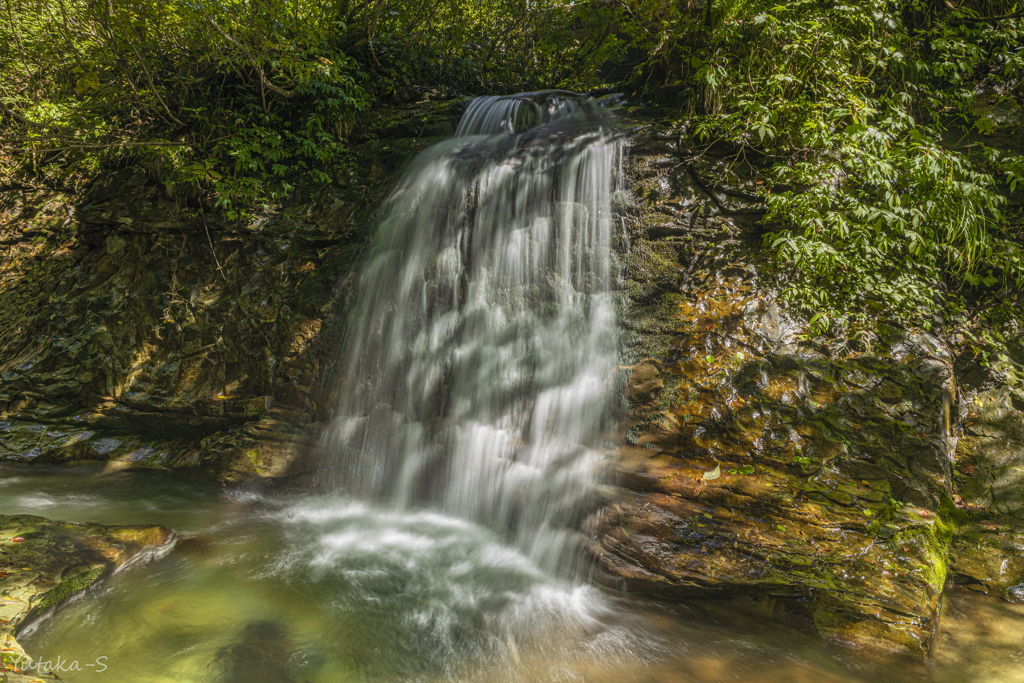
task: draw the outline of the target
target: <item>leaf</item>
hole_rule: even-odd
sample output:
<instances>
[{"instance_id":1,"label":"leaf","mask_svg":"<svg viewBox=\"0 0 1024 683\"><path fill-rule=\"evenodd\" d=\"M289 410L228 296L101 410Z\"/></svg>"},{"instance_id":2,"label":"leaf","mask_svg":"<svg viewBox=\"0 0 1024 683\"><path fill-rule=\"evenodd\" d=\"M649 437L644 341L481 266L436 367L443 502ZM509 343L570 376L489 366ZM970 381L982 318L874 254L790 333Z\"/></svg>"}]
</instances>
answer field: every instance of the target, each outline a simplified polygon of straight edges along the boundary
<instances>
[{"instance_id":1,"label":"leaf","mask_svg":"<svg viewBox=\"0 0 1024 683\"><path fill-rule=\"evenodd\" d=\"M702 476L702 480L708 481L718 479L721 475L721 469L719 465L716 465L714 469L708 472L705 472Z\"/></svg>"}]
</instances>

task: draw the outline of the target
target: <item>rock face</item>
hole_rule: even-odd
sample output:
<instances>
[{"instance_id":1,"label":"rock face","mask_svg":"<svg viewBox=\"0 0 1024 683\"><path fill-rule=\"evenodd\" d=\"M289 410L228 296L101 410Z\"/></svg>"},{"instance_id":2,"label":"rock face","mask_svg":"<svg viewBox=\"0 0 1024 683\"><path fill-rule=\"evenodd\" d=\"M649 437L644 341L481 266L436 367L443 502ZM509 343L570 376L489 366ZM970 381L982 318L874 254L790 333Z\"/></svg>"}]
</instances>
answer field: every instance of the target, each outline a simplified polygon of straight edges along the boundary
<instances>
[{"instance_id":1,"label":"rock face","mask_svg":"<svg viewBox=\"0 0 1024 683\"><path fill-rule=\"evenodd\" d=\"M1024 405L1024 397L1003 385L978 391L967 406L968 412L958 454L958 479L963 479L959 486L965 500L982 507L989 507L1002 514L1024 520Z\"/></svg>"},{"instance_id":2,"label":"rock face","mask_svg":"<svg viewBox=\"0 0 1024 683\"><path fill-rule=\"evenodd\" d=\"M760 211L740 163L726 171L727 150L709 150L696 165L685 164L681 129L639 121L633 152L636 203L624 209L629 245L623 247L624 292L621 310L628 366L623 369L628 409L609 473L613 504L591 520L592 552L606 584L667 599L717 596L814 629L831 641L924 655L931 649L947 578L1008 599L1024 598L1024 555L1019 522L1024 456L1023 417L1006 387L983 393L959 385L954 347L943 337L878 322L873 333L855 340L818 337L777 299L781 287L762 251L763 238L755 223Z\"/></svg>"},{"instance_id":3,"label":"rock face","mask_svg":"<svg viewBox=\"0 0 1024 683\"><path fill-rule=\"evenodd\" d=\"M132 168L100 176L82 199L57 193L10 191L0 195L0 458L37 461L106 460L114 467L182 468L227 481L281 478L308 470L318 427L331 405L333 351L342 325L339 304L368 233L371 215L408 159L438 136L451 135L459 115L459 103L398 109L382 119L355 150L356 168L339 176L336 186L300 189L297 201L245 222L228 223L209 207L180 205Z\"/></svg>"},{"instance_id":4,"label":"rock face","mask_svg":"<svg viewBox=\"0 0 1024 683\"><path fill-rule=\"evenodd\" d=\"M24 669L29 660L15 640L18 631L36 617L68 600L120 566L147 547L165 544L171 535L163 526L117 526L56 522L30 515L0 516L0 655L0 675L12 683L19 680L17 669Z\"/></svg>"}]
</instances>

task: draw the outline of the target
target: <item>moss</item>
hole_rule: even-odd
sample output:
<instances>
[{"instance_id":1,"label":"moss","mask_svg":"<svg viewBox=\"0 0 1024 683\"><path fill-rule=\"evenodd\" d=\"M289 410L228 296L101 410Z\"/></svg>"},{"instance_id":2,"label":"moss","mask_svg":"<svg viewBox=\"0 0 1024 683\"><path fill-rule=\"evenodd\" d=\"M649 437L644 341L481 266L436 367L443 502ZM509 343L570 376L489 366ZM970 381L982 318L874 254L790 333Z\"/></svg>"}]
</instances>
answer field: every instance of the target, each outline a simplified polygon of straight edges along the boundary
<instances>
[{"instance_id":1,"label":"moss","mask_svg":"<svg viewBox=\"0 0 1024 683\"><path fill-rule=\"evenodd\" d=\"M78 593L86 589L98 580L105 570L102 566L91 571L84 572L70 579L64 581L43 596L35 606L38 613L45 611L63 602Z\"/></svg>"},{"instance_id":2,"label":"moss","mask_svg":"<svg viewBox=\"0 0 1024 683\"><path fill-rule=\"evenodd\" d=\"M24 656L17 653L10 653L4 652L0 654L0 667L4 667L15 671L26 664L26 660ZM7 674L4 672L0 672L0 683L7 683Z\"/></svg>"},{"instance_id":3,"label":"moss","mask_svg":"<svg viewBox=\"0 0 1024 683\"><path fill-rule=\"evenodd\" d=\"M658 401L656 407L657 411L667 412L674 409L680 404L694 399L691 396L694 388L693 385L680 376L669 374L663 378L664 383L663 387L658 397Z\"/></svg>"},{"instance_id":4,"label":"moss","mask_svg":"<svg viewBox=\"0 0 1024 683\"><path fill-rule=\"evenodd\" d=\"M958 508L952 499L948 495L943 494L938 508L938 512L942 519L954 527L954 532L958 532L961 527L973 521L973 516L970 512Z\"/></svg>"},{"instance_id":5,"label":"moss","mask_svg":"<svg viewBox=\"0 0 1024 683\"><path fill-rule=\"evenodd\" d=\"M628 445L633 446L637 445L644 432L650 424L652 418L647 418L636 423L628 429L625 435L624 440Z\"/></svg>"},{"instance_id":6,"label":"moss","mask_svg":"<svg viewBox=\"0 0 1024 683\"><path fill-rule=\"evenodd\" d=\"M915 524L902 529L893 538L893 549L913 545L921 549L927 562L923 567L924 579L935 591L941 592L946 582L950 548L958 530L958 525L952 516L944 515L942 511L945 506L940 506L940 510L935 516L934 524Z\"/></svg>"},{"instance_id":7,"label":"moss","mask_svg":"<svg viewBox=\"0 0 1024 683\"><path fill-rule=\"evenodd\" d=\"M256 449L247 449L245 452L253 467L258 473L262 473L265 469L262 465L262 459L258 450Z\"/></svg>"},{"instance_id":8,"label":"moss","mask_svg":"<svg viewBox=\"0 0 1024 683\"><path fill-rule=\"evenodd\" d=\"M891 487L888 481L883 480L882 484L878 488L883 489L888 503L884 509L878 510L874 510L875 515L867 527L868 532L873 536L879 536L882 532L883 527L894 524L897 518L897 513L900 508L900 504L891 497Z\"/></svg>"}]
</instances>

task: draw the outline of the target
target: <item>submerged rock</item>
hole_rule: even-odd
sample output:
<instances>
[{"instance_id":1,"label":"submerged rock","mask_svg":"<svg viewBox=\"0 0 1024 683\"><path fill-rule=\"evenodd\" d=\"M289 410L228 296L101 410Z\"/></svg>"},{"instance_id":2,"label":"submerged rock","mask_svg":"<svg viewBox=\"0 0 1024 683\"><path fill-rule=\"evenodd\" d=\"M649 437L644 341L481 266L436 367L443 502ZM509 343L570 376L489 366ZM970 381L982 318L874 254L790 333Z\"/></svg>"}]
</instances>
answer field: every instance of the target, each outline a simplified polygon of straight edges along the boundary
<instances>
[{"instance_id":1,"label":"submerged rock","mask_svg":"<svg viewBox=\"0 0 1024 683\"><path fill-rule=\"evenodd\" d=\"M211 669L214 673L213 679L219 683L247 683L253 681L276 681L282 683L293 683L295 679L290 670L293 665L292 659L296 654L297 650L285 627L273 621L256 621L248 624L241 629L234 642L218 651L215 661L211 663Z\"/></svg>"},{"instance_id":2,"label":"submerged rock","mask_svg":"<svg viewBox=\"0 0 1024 683\"><path fill-rule=\"evenodd\" d=\"M59 607L132 558L145 548L164 544L170 539L170 532L162 526L113 526L53 521L30 515L0 516L0 644L3 648L0 673L13 683L18 680L16 669L24 669L32 661L14 639L20 631L46 612ZM38 673L29 668L34 679Z\"/></svg>"}]
</instances>

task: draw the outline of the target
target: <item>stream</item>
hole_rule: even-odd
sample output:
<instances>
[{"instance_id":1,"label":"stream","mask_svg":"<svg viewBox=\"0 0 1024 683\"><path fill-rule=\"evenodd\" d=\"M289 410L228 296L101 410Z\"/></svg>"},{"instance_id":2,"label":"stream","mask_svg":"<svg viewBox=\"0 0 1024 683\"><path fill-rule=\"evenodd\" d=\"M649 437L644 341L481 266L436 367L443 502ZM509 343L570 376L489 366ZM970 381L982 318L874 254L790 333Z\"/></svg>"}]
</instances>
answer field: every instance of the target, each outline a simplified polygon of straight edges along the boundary
<instances>
[{"instance_id":1,"label":"stream","mask_svg":"<svg viewBox=\"0 0 1024 683\"><path fill-rule=\"evenodd\" d=\"M110 524L163 522L175 530L178 541L129 564L54 614L31 624L19 640L39 660L93 662L105 656L106 671L89 670L62 675L68 681L196 682L269 681L308 683L351 681L571 681L668 683L730 681L768 682L955 681L1000 682L1024 681L1024 644L1019 637L1024 608L964 592L950 591L937 654L929 664L866 658L863 653L827 646L814 636L778 624L766 629L756 615L723 612L712 604L658 606L549 576L529 559L480 525L426 510L399 512L353 500L283 494L268 497L219 489L160 473L130 472L105 473L101 464L78 467L2 466L0 492L8 512Z\"/></svg>"}]
</instances>

